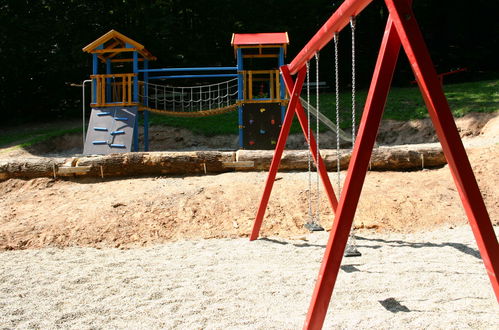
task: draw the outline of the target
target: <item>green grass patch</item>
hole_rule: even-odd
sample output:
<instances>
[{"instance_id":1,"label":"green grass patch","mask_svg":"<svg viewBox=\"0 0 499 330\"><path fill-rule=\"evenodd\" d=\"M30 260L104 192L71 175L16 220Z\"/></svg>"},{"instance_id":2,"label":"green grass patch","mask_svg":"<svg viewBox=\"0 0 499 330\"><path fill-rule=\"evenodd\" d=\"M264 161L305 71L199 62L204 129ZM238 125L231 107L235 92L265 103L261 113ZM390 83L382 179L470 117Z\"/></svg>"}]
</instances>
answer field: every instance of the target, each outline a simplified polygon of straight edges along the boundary
<instances>
[{"instance_id":1,"label":"green grass patch","mask_svg":"<svg viewBox=\"0 0 499 330\"><path fill-rule=\"evenodd\" d=\"M52 138L68 134L81 132L81 128L72 128L68 129L47 129L10 135L0 136L0 148L11 144L18 143L12 146L8 149L21 148L26 148L38 143L43 142Z\"/></svg>"}]
</instances>

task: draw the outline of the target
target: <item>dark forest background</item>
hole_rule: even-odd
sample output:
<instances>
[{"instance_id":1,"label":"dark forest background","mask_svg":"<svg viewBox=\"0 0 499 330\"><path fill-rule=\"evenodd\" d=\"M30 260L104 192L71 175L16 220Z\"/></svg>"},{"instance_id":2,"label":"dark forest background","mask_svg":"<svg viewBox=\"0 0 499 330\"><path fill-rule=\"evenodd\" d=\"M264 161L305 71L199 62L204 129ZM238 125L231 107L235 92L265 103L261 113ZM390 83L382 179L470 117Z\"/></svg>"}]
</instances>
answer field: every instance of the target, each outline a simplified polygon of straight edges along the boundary
<instances>
[{"instance_id":1,"label":"dark forest background","mask_svg":"<svg viewBox=\"0 0 499 330\"><path fill-rule=\"evenodd\" d=\"M82 52L83 47L112 28L145 45L158 59L151 67L235 65L234 54L230 44L232 33L271 32L288 31L290 40L287 62L300 50L339 5L343 1L307 0L223 1L175 0L141 1L135 0L0 0L0 110L2 114L0 125L37 120L50 120L80 115L81 89L69 86L88 78L91 70L91 56ZM494 79L499 76L498 52L499 20L499 1L481 0L470 1L458 0L414 0L414 10L439 73L466 67L467 72L454 75L451 81ZM364 89L369 83L387 15L383 1L375 0L357 19L357 43L358 83ZM347 89L350 78L350 31L347 27L340 35L340 72L343 88ZM321 79L331 83L333 72L332 47L328 46L321 53ZM393 83L406 86L413 77L403 57Z\"/></svg>"}]
</instances>

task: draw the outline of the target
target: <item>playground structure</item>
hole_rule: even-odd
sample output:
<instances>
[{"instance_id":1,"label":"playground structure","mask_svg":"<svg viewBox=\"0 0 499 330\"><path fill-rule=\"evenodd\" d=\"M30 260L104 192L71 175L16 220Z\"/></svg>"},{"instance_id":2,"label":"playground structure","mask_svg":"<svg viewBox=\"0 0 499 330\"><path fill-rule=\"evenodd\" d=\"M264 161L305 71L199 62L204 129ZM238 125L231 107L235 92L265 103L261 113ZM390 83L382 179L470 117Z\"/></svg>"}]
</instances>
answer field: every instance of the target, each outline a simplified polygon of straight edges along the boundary
<instances>
[{"instance_id":1,"label":"playground structure","mask_svg":"<svg viewBox=\"0 0 499 330\"><path fill-rule=\"evenodd\" d=\"M499 302L499 246L493 227L441 85L411 7L412 0L385 0L389 15L364 109L343 189L338 202L314 137L310 130L310 124L300 100L300 94L306 78L308 63L326 45L332 40L337 42L339 33L369 5L372 0L345 0L336 11L290 63L280 68L290 99L252 231L249 240L257 240L270 195L293 119L296 113L298 118L326 192L328 198L335 215L333 227L331 231L306 319L304 329L320 329L323 324L351 229L367 170L400 50L402 47L407 55L449 165L455 183L468 218L495 295Z\"/></svg>"},{"instance_id":2,"label":"playground structure","mask_svg":"<svg viewBox=\"0 0 499 330\"><path fill-rule=\"evenodd\" d=\"M289 41L287 33L233 34L232 39L237 66L231 67L211 67L165 68L153 69L149 68L149 62L157 59L142 45L113 29L82 49L93 56L91 104L92 110L83 154L100 154L119 153L139 150L139 135L138 131L139 115L143 113L144 151L149 151L149 112L182 117L199 117L220 114L238 110L239 147L246 149L271 149L275 146L285 112L287 96L278 68L284 64L284 58ZM212 79L219 80L223 78L230 79L201 85L194 81L191 86L181 86L151 83L152 80L171 80ZM99 74L99 62L105 66L105 74ZM113 68L113 64L121 66Z\"/></svg>"}]
</instances>

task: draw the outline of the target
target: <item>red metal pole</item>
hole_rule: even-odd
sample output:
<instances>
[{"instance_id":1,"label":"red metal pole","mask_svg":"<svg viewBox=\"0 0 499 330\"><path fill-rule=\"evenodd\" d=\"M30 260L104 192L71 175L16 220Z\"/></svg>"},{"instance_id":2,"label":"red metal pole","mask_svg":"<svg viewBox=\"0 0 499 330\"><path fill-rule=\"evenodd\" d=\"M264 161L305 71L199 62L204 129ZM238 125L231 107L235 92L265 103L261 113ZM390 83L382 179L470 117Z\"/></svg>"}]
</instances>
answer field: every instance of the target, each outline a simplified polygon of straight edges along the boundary
<instances>
[{"instance_id":1,"label":"red metal pole","mask_svg":"<svg viewBox=\"0 0 499 330\"><path fill-rule=\"evenodd\" d=\"M400 49L400 41L392 22L389 17L381 46L359 129L349 166L344 188L339 202L333 226L331 231L306 319L303 329L321 329L324 321L347 241L368 167L378 128L383 112Z\"/></svg>"},{"instance_id":2,"label":"red metal pole","mask_svg":"<svg viewBox=\"0 0 499 330\"><path fill-rule=\"evenodd\" d=\"M468 218L498 302L499 302L499 283L497 277L499 273L499 244L482 197L452 115L423 38L410 6L404 1L385 0L403 46L413 70L444 152Z\"/></svg>"},{"instance_id":3,"label":"red metal pole","mask_svg":"<svg viewBox=\"0 0 499 330\"><path fill-rule=\"evenodd\" d=\"M299 103L299 99L306 74L306 68L304 67L299 73L294 85L292 85L292 91L290 94L290 100L288 106L279 136L274 154L269 171L264 190L253 226L251 235L250 236L250 242L258 238L260 229L270 196L277 172L282 156L293 119L294 118L296 105ZM281 71L283 77L291 78L286 66L282 66Z\"/></svg>"},{"instance_id":4,"label":"red metal pole","mask_svg":"<svg viewBox=\"0 0 499 330\"><path fill-rule=\"evenodd\" d=\"M289 65L290 75L294 75L305 66L305 64L333 38L335 33L341 31L350 22L350 18L357 15L368 5L373 1L371 0L345 0L341 5L305 46Z\"/></svg>"},{"instance_id":5,"label":"red metal pole","mask_svg":"<svg viewBox=\"0 0 499 330\"><path fill-rule=\"evenodd\" d=\"M315 138L312 132L310 134L310 141L308 141L308 120L302 105L301 102L298 102L295 110L301 126L305 139L309 142L311 154L316 165L319 162L318 168L320 177L330 204L333 211L336 212L337 207L338 203L335 193L329 178L325 164L321 156L317 159L317 147ZM283 79L287 89L290 90L293 85L292 79L290 75L283 76Z\"/></svg>"}]
</instances>

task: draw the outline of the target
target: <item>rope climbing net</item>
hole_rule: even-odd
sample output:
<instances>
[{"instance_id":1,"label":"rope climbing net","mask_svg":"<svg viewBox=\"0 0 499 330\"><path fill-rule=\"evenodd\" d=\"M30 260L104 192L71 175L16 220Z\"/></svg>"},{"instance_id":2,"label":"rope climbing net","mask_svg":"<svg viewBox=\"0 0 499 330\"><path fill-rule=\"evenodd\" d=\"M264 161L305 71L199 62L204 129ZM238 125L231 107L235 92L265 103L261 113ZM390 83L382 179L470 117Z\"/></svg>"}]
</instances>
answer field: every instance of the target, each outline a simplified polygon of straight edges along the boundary
<instances>
[{"instance_id":1,"label":"rope climbing net","mask_svg":"<svg viewBox=\"0 0 499 330\"><path fill-rule=\"evenodd\" d=\"M238 86L238 78L212 84L193 86L172 86L149 83L144 83L144 87L140 89L139 95L140 103L144 104L150 111L164 112L175 115L184 116L201 116L226 112L235 109L237 104Z\"/></svg>"}]
</instances>

